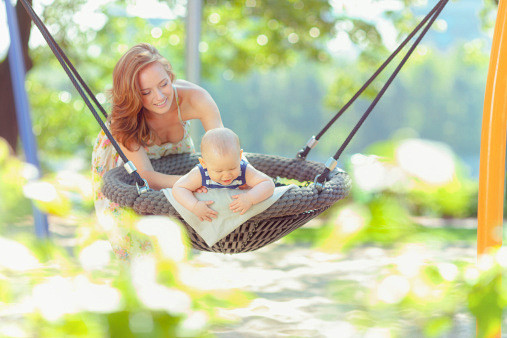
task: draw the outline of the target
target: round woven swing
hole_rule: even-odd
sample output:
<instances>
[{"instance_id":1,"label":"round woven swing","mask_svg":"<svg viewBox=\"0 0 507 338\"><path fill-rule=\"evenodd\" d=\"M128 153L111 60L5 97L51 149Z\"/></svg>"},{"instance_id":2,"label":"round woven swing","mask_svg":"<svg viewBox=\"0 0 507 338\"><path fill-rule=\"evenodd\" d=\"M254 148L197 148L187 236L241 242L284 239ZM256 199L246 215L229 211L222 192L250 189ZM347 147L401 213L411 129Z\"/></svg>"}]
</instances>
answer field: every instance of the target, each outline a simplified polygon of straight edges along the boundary
<instances>
[{"instance_id":1,"label":"round woven swing","mask_svg":"<svg viewBox=\"0 0 507 338\"><path fill-rule=\"evenodd\" d=\"M336 168L337 160L401 69L441 12L450 0L440 0L396 49L356 93L335 115L317 135L312 137L294 159L270 155L246 153L246 157L253 166L274 179L281 178L292 179L302 182L314 182L305 186L290 189L276 202L263 212L253 217L210 248L205 243L201 237L184 221L168 201L163 192L150 190L133 165L126 157L95 109L94 104L107 119L107 114L90 89L27 1L20 0L28 14L39 29L64 70L118 153L130 172L124 167L115 168L104 174L102 191L107 198L123 207L131 208L137 213L143 215L167 215L179 218L186 227L193 247L200 250L227 253L237 253L255 250L277 240L301 226L324 211L337 201L347 196L351 184L349 176L341 170ZM329 158L325 165L321 163L306 160L307 155L333 123L338 119L407 44L422 28L421 32L377 95L333 157ZM155 170L166 174L183 175L192 169L198 162L198 154L178 154L151 161Z\"/></svg>"},{"instance_id":2,"label":"round woven swing","mask_svg":"<svg viewBox=\"0 0 507 338\"><path fill-rule=\"evenodd\" d=\"M347 196L350 188L351 182L348 174L338 169L331 171L329 175L329 180L324 183L323 189L319 192L314 184L290 189L276 202L263 212L251 218L210 248L198 234L181 217L168 201L163 192L151 190L139 195L133 177L127 173L124 167L119 167L109 171L104 175L102 191L107 198L123 207L130 207L137 213L143 215L166 215L178 218L186 228L193 248L204 251L227 253L236 253L252 251L258 249L279 239L301 226L327 209L337 201ZM248 160L255 168L263 172L274 179L279 178L293 179L302 182L313 181L326 167L321 163L300 159L291 159L278 156L249 153L244 153ZM198 162L198 154L176 154L151 161L155 170L167 174L182 175L190 171Z\"/></svg>"}]
</instances>

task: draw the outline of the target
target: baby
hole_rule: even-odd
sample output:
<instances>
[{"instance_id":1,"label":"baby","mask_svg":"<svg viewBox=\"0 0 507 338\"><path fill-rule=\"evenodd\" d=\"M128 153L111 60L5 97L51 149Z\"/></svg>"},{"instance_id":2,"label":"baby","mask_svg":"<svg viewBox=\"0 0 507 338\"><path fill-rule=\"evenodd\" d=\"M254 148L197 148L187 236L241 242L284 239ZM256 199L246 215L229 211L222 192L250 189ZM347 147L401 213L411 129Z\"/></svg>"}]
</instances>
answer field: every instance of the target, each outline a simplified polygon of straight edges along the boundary
<instances>
[{"instance_id":1,"label":"baby","mask_svg":"<svg viewBox=\"0 0 507 338\"><path fill-rule=\"evenodd\" d=\"M201 152L200 163L187 174L180 178L174 185L172 191L174 197L178 202L197 216L201 221L210 220L217 217L217 212L208 207L214 201L199 201L192 192L202 186L209 188L223 188L236 189L244 185L250 188L246 193L233 195L234 201L230 203L230 209L234 212L238 212L242 215L253 205L265 200L273 194L275 186L271 178L254 168L242 159L242 152L238 136L231 130L227 128L218 128L207 131L201 141Z\"/></svg>"}]
</instances>

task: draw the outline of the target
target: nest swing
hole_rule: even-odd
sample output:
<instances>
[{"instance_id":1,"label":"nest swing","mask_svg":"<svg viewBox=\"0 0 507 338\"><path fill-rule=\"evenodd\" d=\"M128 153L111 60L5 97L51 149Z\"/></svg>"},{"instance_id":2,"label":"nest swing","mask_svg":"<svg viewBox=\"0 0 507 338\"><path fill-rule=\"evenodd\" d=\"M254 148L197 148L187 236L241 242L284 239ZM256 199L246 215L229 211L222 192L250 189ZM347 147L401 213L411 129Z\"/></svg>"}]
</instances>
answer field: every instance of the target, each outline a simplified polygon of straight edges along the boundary
<instances>
[{"instance_id":1,"label":"nest swing","mask_svg":"<svg viewBox=\"0 0 507 338\"><path fill-rule=\"evenodd\" d=\"M253 251L277 240L301 226L327 209L337 201L347 196L351 183L349 175L341 170L335 169L329 174L329 179L322 187L320 193L314 184L290 189L276 202L263 212L253 217L210 248L198 234L181 217L161 191L150 190L139 195L133 177L121 166L104 173L102 191L107 198L123 207L131 208L139 215L166 215L178 218L184 225L188 233L192 246L197 250L227 253L235 253ZM249 153L245 153L248 160L254 167L272 178L283 178L296 180L301 182L313 181L326 167L321 163L300 159L290 159L278 156ZM155 170L167 174L182 175L190 171L198 162L198 154L175 154L151 161Z\"/></svg>"}]
</instances>

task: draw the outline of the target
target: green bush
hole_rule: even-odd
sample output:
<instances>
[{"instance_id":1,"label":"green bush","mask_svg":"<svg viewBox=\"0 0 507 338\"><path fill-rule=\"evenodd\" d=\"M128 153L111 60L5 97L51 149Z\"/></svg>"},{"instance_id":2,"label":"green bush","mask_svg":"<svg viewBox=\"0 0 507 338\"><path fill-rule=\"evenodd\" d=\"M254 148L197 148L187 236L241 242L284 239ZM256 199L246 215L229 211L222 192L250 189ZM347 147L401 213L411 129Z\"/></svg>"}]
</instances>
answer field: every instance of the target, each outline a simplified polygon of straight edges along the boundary
<instances>
[{"instance_id":1,"label":"green bush","mask_svg":"<svg viewBox=\"0 0 507 338\"><path fill-rule=\"evenodd\" d=\"M149 217L134 220L131 230L149 237L155 245L153 253L132 257L128 263L116 260L108 241L91 237L81 239L74 256L70 256L61 248L50 242L36 240L31 236L14 240L0 237L0 272L4 278L0 279L0 301L4 303L2 322L11 324L0 326L0 336L26 336L49 337L72 336L101 337L201 337L210 336L205 332L211 322L225 321L217 316L217 307L226 308L246 305L252 297L238 290L201 290L187 284L180 277L180 269L199 269L188 262L189 253L185 231L182 226L165 217Z\"/></svg>"},{"instance_id":2,"label":"green bush","mask_svg":"<svg viewBox=\"0 0 507 338\"><path fill-rule=\"evenodd\" d=\"M0 231L4 231L7 225L21 221L31 214L31 204L29 199L24 196L22 188L27 183L27 178L23 176L24 172L26 176L32 176L37 173L33 171L36 169L26 164L9 154L9 147L6 141L0 138L0 227Z\"/></svg>"}]
</instances>

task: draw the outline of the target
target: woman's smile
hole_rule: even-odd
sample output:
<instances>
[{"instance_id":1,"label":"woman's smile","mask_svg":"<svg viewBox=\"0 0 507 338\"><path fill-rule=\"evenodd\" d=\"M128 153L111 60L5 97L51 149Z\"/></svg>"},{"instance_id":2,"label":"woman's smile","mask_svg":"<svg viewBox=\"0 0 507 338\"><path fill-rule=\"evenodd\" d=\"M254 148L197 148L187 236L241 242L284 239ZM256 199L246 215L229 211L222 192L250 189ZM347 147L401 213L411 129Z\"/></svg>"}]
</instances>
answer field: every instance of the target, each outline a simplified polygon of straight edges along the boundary
<instances>
[{"instance_id":1,"label":"woman's smile","mask_svg":"<svg viewBox=\"0 0 507 338\"><path fill-rule=\"evenodd\" d=\"M158 107L162 107L165 106L166 102L167 104L168 99L166 97L163 102L156 104L158 103L153 104Z\"/></svg>"}]
</instances>

